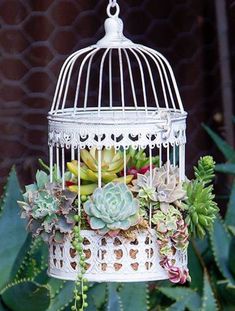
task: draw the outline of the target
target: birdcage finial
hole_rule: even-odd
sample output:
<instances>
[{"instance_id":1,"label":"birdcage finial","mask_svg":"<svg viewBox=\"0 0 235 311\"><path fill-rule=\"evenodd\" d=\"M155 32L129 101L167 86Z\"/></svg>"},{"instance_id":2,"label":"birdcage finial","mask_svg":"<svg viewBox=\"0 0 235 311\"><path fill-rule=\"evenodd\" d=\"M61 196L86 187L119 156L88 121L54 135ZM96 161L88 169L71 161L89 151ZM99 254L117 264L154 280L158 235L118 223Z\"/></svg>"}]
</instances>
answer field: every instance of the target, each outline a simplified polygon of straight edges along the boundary
<instances>
[{"instance_id":1,"label":"birdcage finial","mask_svg":"<svg viewBox=\"0 0 235 311\"><path fill-rule=\"evenodd\" d=\"M116 0L110 0L108 5L107 8L107 13L108 17L105 22L104 26L105 30L105 35L102 39L98 41L97 45L100 47L104 48L113 47L129 47L133 45L133 42L125 37L123 33L123 23L121 19L119 18L120 8ZM115 13L111 13L111 12L112 7L116 9Z\"/></svg>"}]
</instances>

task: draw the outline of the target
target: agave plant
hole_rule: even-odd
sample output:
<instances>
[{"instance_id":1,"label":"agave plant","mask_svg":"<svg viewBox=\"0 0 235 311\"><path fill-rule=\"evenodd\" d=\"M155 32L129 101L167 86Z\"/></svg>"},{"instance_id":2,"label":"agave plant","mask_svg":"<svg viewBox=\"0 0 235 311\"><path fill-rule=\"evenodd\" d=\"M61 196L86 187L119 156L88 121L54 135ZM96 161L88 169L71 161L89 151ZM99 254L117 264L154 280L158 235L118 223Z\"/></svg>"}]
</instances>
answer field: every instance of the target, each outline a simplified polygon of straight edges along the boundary
<instances>
[{"instance_id":1,"label":"agave plant","mask_svg":"<svg viewBox=\"0 0 235 311\"><path fill-rule=\"evenodd\" d=\"M92 229L97 230L102 234L110 233L110 235L117 234L121 230L128 230L131 226L135 226L139 221L139 205L138 200L134 198L130 190L125 184L121 183L116 184L114 183L110 183L101 188L96 189L93 195L84 204L84 209L89 218L89 222Z\"/></svg>"},{"instance_id":2,"label":"agave plant","mask_svg":"<svg viewBox=\"0 0 235 311\"><path fill-rule=\"evenodd\" d=\"M68 190L62 190L61 185L54 183L49 183L49 177L44 171L38 171L36 175L36 183L26 186L26 191L23 195L24 201L18 201L19 206L22 208L22 212L21 217L28 219L28 229L32 232L34 237L40 236L47 242L52 239L59 243L63 242L65 237L70 234L72 229L75 224L74 220L74 216L76 212L73 205L76 195Z\"/></svg>"}]
</instances>

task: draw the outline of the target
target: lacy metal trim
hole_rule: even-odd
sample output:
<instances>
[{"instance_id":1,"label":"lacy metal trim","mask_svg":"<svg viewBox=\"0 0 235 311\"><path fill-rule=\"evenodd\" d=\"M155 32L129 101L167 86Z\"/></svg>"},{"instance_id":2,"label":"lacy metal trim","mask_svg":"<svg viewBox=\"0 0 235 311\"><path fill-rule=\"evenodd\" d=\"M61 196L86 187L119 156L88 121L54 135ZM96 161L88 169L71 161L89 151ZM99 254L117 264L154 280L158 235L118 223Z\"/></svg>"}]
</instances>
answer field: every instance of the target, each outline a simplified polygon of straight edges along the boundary
<instances>
[{"instance_id":1,"label":"lacy metal trim","mask_svg":"<svg viewBox=\"0 0 235 311\"><path fill-rule=\"evenodd\" d=\"M135 241L131 241L121 236L113 237L98 235L95 231L89 230L82 230L81 233L85 239L83 245L84 253L86 257L86 272L84 277L93 282L126 282L141 281L160 280L168 278L167 272L160 266L160 259L156 231L154 230L146 230L141 232L137 232ZM79 270L78 263L79 261L69 239L63 244L58 244L54 243L50 244L49 255L49 267L48 274L53 277L66 280L76 280ZM187 254L177 250L171 259L175 259L175 266L181 268L187 268Z\"/></svg>"}]
</instances>

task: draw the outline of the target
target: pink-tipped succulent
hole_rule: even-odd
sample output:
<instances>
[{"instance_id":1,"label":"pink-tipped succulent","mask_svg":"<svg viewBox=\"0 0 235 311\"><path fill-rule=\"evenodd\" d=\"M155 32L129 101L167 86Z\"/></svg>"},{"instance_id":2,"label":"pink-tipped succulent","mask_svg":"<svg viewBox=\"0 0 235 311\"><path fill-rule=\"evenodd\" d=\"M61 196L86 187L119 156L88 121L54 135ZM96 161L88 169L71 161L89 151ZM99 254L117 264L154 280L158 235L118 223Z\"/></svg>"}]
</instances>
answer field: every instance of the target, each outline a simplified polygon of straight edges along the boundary
<instances>
[{"instance_id":1,"label":"pink-tipped succulent","mask_svg":"<svg viewBox=\"0 0 235 311\"><path fill-rule=\"evenodd\" d=\"M177 284L177 283L181 284L185 284L187 281L191 281L191 278L189 274L189 270L187 268L183 267L178 267L171 263L169 259L166 257L164 257L160 263L161 266L167 271L169 279L171 282Z\"/></svg>"}]
</instances>

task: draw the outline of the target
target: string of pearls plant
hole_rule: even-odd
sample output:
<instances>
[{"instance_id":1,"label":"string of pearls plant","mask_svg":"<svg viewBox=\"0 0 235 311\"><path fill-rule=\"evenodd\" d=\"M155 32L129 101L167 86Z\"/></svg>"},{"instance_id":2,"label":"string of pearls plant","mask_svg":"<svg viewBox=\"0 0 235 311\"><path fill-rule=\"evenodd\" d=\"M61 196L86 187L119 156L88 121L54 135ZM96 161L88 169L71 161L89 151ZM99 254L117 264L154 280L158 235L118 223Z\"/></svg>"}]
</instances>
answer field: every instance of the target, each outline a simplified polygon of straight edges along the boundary
<instances>
[{"instance_id":1,"label":"string of pearls plant","mask_svg":"<svg viewBox=\"0 0 235 311\"><path fill-rule=\"evenodd\" d=\"M74 304L71 309L73 311L82 311L86 308L88 307L87 299L87 295L86 293L88 289L88 286L86 285L87 281L84 277L86 270L85 268L86 264L85 260L85 256L83 252L83 238L81 234L81 212L79 208L78 211L78 215L73 216L77 224L76 225L73 229L73 240L72 244L77 253L78 257L78 263L77 263L80 271L78 275L77 281L75 283L74 296L75 294Z\"/></svg>"}]
</instances>

